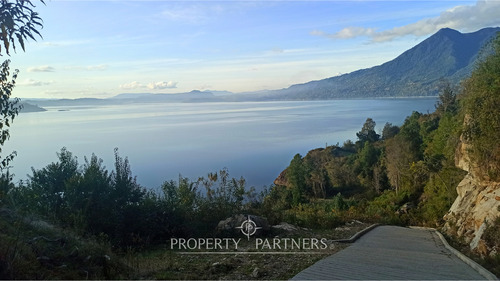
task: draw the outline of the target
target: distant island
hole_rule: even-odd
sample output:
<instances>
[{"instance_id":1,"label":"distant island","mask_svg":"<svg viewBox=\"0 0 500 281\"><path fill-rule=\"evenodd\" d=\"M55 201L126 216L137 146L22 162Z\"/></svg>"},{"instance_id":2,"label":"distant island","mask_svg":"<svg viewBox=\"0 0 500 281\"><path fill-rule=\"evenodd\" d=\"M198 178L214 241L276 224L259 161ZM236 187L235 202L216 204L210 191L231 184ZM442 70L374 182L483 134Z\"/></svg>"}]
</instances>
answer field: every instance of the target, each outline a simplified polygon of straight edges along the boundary
<instances>
[{"instance_id":1,"label":"distant island","mask_svg":"<svg viewBox=\"0 0 500 281\"><path fill-rule=\"evenodd\" d=\"M22 109L21 109L20 113L25 113L38 112L42 112L47 111L47 110L39 106L24 102L21 102Z\"/></svg>"}]
</instances>

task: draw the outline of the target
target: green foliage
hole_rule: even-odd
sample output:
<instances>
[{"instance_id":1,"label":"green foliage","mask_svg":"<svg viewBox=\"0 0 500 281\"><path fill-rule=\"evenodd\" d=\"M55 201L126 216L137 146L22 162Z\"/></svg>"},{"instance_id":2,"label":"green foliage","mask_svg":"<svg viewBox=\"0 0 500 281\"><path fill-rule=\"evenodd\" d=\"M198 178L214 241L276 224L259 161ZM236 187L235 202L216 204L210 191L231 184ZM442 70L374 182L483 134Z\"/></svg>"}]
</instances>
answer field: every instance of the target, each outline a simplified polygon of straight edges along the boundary
<instances>
[{"instance_id":1,"label":"green foliage","mask_svg":"<svg viewBox=\"0 0 500 281\"><path fill-rule=\"evenodd\" d=\"M380 150L375 148L375 147L372 143L367 141L365 143L363 148L359 151L357 161L357 165L356 170L360 179L362 184L370 187L375 185L374 180L374 170L379 159L381 152Z\"/></svg>"},{"instance_id":2,"label":"green foliage","mask_svg":"<svg viewBox=\"0 0 500 281\"><path fill-rule=\"evenodd\" d=\"M407 215L402 216L397 212L403 204L409 202L410 195L409 191L396 192L392 190L385 190L381 195L377 197L373 200L369 202L364 211L370 217L371 217L377 221L383 223L400 225L406 223L408 219Z\"/></svg>"},{"instance_id":3,"label":"green foliage","mask_svg":"<svg viewBox=\"0 0 500 281\"><path fill-rule=\"evenodd\" d=\"M444 82L441 91L439 95L439 99L436 105L436 109L435 113L439 115L446 114L444 113L449 113L453 114L456 113L458 104L457 102L457 98L454 90L449 82Z\"/></svg>"},{"instance_id":4,"label":"green foliage","mask_svg":"<svg viewBox=\"0 0 500 281\"><path fill-rule=\"evenodd\" d=\"M7 203L6 200L8 200L8 192L13 189L15 188L15 186L12 182L12 180L11 176L8 172L0 174L0 206L1 206Z\"/></svg>"},{"instance_id":5,"label":"green foliage","mask_svg":"<svg viewBox=\"0 0 500 281\"><path fill-rule=\"evenodd\" d=\"M248 208L251 203L252 199L255 194L253 188L246 190L246 182L244 178L237 179L229 177L228 169L223 169L216 173L210 173L206 179L202 178L198 179L196 185L200 185L206 191L206 195L198 194L195 199L194 213L196 217L194 221L198 222L198 225L193 232L199 235L208 235L213 233L219 221L227 218L235 214L242 213ZM189 188L189 190L195 190L198 188Z\"/></svg>"},{"instance_id":6,"label":"green foliage","mask_svg":"<svg viewBox=\"0 0 500 281\"><path fill-rule=\"evenodd\" d=\"M371 118L367 118L361 129L362 130L355 134L358 138L358 142L357 140L356 145L358 149L362 149L364 146L365 142L369 142L371 143L375 142L380 139L378 138L380 137L375 131L376 122Z\"/></svg>"},{"instance_id":7,"label":"green foliage","mask_svg":"<svg viewBox=\"0 0 500 281\"><path fill-rule=\"evenodd\" d=\"M296 154L290 163L287 174L287 179L290 184L292 195L292 205L295 206L305 201L305 196L307 171L307 167L303 163L301 154Z\"/></svg>"},{"instance_id":8,"label":"green foliage","mask_svg":"<svg viewBox=\"0 0 500 281\"><path fill-rule=\"evenodd\" d=\"M130 278L130 270L117 255L113 254L109 243L86 239L77 235L70 230L60 228L29 216L24 216L8 209L2 209L0 213L0 261L0 279L23 279L27 280L44 279L64 279L68 280L99 279L117 279Z\"/></svg>"},{"instance_id":9,"label":"green foliage","mask_svg":"<svg viewBox=\"0 0 500 281\"><path fill-rule=\"evenodd\" d=\"M398 126L392 125L392 123L387 122L384 126L384 127L382 131L382 139L385 140L389 139L395 136L399 133L400 129Z\"/></svg>"},{"instance_id":10,"label":"green foliage","mask_svg":"<svg viewBox=\"0 0 500 281\"><path fill-rule=\"evenodd\" d=\"M463 179L465 172L455 167L446 166L438 172L432 174L427 182L426 182L419 206L422 218L422 223L433 227L442 225L443 221L443 216L447 213L457 196L456 187L461 180Z\"/></svg>"},{"instance_id":11,"label":"green foliage","mask_svg":"<svg viewBox=\"0 0 500 281\"><path fill-rule=\"evenodd\" d=\"M66 148L62 148L60 153L57 154L59 162L49 164L48 166L39 170L32 169L33 175L29 176L28 187L32 194L31 200L32 208L42 215L49 216L60 219L65 216L67 207L65 199L65 193L68 188L68 184L72 178L79 176L78 165L77 159Z\"/></svg>"},{"instance_id":12,"label":"green foliage","mask_svg":"<svg viewBox=\"0 0 500 281\"><path fill-rule=\"evenodd\" d=\"M19 100L18 98L12 99L11 96L19 70L15 70L10 79L10 66L9 68L10 60L5 60L0 67L0 153L2 152L2 148L5 142L9 139L10 135L9 129L16 116L18 115L21 108L18 104ZM14 152L2 158L0 155L0 173L9 166L10 161L12 161L17 152Z\"/></svg>"},{"instance_id":13,"label":"green foliage","mask_svg":"<svg viewBox=\"0 0 500 281\"><path fill-rule=\"evenodd\" d=\"M387 170L387 174L391 184L396 191L397 192L405 187L407 182L410 176L409 172L410 165L417 160L413 150L411 148L411 144L405 137L401 135L397 135L397 136L386 141L385 153Z\"/></svg>"},{"instance_id":14,"label":"green foliage","mask_svg":"<svg viewBox=\"0 0 500 281\"><path fill-rule=\"evenodd\" d=\"M356 189L356 187L360 186L359 179L353 168L355 160L355 157L335 157L326 164L326 168L330 182L334 191L345 191L349 189Z\"/></svg>"},{"instance_id":15,"label":"green foliage","mask_svg":"<svg viewBox=\"0 0 500 281\"><path fill-rule=\"evenodd\" d=\"M484 171L483 176L492 180L496 180L500 179L500 148L498 141L500 137L500 35L493 43L495 48L495 52L479 64L469 79L464 82L463 93L464 97L463 102L463 106L465 110L465 124L464 133L465 139L471 146L470 148L473 162L479 166Z\"/></svg>"},{"instance_id":16,"label":"green foliage","mask_svg":"<svg viewBox=\"0 0 500 281\"><path fill-rule=\"evenodd\" d=\"M400 131L398 135L402 138L409 144L409 148L412 153L416 158L420 158L422 154L422 145L423 143L422 136L420 132L421 128L420 119L423 115L421 113L414 111L411 116L407 117L404 123L401 127Z\"/></svg>"},{"instance_id":17,"label":"green foliage","mask_svg":"<svg viewBox=\"0 0 500 281\"><path fill-rule=\"evenodd\" d=\"M498 249L500 246L500 217L497 217L492 223L488 224L483 236L482 236L487 246L492 249L494 248Z\"/></svg>"},{"instance_id":18,"label":"green foliage","mask_svg":"<svg viewBox=\"0 0 500 281\"><path fill-rule=\"evenodd\" d=\"M338 193L337 195L333 197L332 202L332 208L338 211L344 211L348 209L349 207L349 205L341 194L342 193Z\"/></svg>"},{"instance_id":19,"label":"green foliage","mask_svg":"<svg viewBox=\"0 0 500 281\"><path fill-rule=\"evenodd\" d=\"M270 223L278 224L284 220L284 212L292 207L292 194L290 189L285 186L274 185L276 186L271 186L269 190L264 198L260 209L263 215L267 217Z\"/></svg>"},{"instance_id":20,"label":"green foliage","mask_svg":"<svg viewBox=\"0 0 500 281\"><path fill-rule=\"evenodd\" d=\"M32 9L35 7L30 0L16 0L12 2L8 0L5 0L0 3L0 40L3 42L4 50L8 55L10 47L15 51L16 47L16 41L20 44L24 52L25 49L25 40L29 38L35 40L34 34L41 36L37 28L42 28L42 21L37 12ZM9 139L10 135L9 129L12 123L22 108L18 98L11 98L19 71L17 69L13 72L11 78L10 67L10 60L5 60L0 67L0 154L2 153L4 143ZM17 154L13 152L5 156L0 155L0 172L2 179L8 182L11 180L8 172L9 164ZM9 190L0 190L0 203L7 192ZM0 44L0 56L2 52L1 43ZM4 185L4 189L11 186Z\"/></svg>"},{"instance_id":21,"label":"green foliage","mask_svg":"<svg viewBox=\"0 0 500 281\"><path fill-rule=\"evenodd\" d=\"M3 43L5 52L8 54L11 47L15 52L16 48L16 42L18 42L23 50L25 50L25 41L31 39L36 41L35 36L42 37L38 29L43 28L42 19L40 18L38 13L33 10L35 7L31 0L14 0L16 1L2 0L0 8L0 39ZM0 44L0 56L2 51ZM44 0L40 1L44 4Z\"/></svg>"},{"instance_id":22,"label":"green foliage","mask_svg":"<svg viewBox=\"0 0 500 281\"><path fill-rule=\"evenodd\" d=\"M23 202L18 206L27 212L32 212L45 217L58 224L75 230L82 235L100 236L110 240L115 245L123 247L129 246L140 247L147 245L162 243L170 237L205 236L214 234L218 222L235 214L241 213L256 205L254 188L247 190L245 179L230 178L226 168L216 173L210 173L207 178L199 178L196 182L180 176L178 181L166 181L161 187L160 192L147 191L136 182L136 178L132 174L127 157L123 159L115 148L115 162L113 171L109 172L103 164L103 160L93 154L81 167L71 152L64 148L57 154L59 160L39 170L32 169L33 173L26 184L10 189L9 196L13 202Z\"/></svg>"},{"instance_id":23,"label":"green foliage","mask_svg":"<svg viewBox=\"0 0 500 281\"><path fill-rule=\"evenodd\" d=\"M460 139L460 131L463 123L458 119L457 115L453 115L449 113L444 113L439 120L438 128L430 133L429 134L426 141L426 147L424 152L424 156L428 164L433 167L434 170L444 165L443 161L454 162L455 151ZM448 164L454 165L454 163L450 163Z\"/></svg>"},{"instance_id":24,"label":"green foliage","mask_svg":"<svg viewBox=\"0 0 500 281\"><path fill-rule=\"evenodd\" d=\"M334 228L340 225L344 222L343 218L340 215L330 204L326 204L319 202L313 202L315 203L301 204L297 205L290 209L285 211L285 220L296 225L303 227L317 229L329 229Z\"/></svg>"},{"instance_id":25,"label":"green foliage","mask_svg":"<svg viewBox=\"0 0 500 281\"><path fill-rule=\"evenodd\" d=\"M126 220L131 218L127 214L137 210L145 196L145 192L131 175L128 160L120 157L115 149L115 166L116 170L110 173L103 165L103 161L93 154L90 160L85 159L85 164L80 167L76 157L64 147L58 155L59 161L39 170L32 169L32 173L26 185L12 190L12 196L16 201L26 202L24 208L44 216L65 226L71 227L82 233L98 234L103 233L111 238L125 243L128 236L132 235L136 228L137 224L125 224Z\"/></svg>"}]
</instances>

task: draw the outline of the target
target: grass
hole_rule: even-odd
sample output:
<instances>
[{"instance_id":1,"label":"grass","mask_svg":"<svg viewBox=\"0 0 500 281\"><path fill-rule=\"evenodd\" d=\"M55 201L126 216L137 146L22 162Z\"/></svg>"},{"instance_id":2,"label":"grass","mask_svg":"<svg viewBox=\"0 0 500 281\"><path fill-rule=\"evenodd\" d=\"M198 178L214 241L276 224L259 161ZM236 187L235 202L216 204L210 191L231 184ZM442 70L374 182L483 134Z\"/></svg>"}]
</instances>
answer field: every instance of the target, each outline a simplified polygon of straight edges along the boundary
<instances>
[{"instance_id":1,"label":"grass","mask_svg":"<svg viewBox=\"0 0 500 281\"><path fill-rule=\"evenodd\" d=\"M164 279L187 280L198 279L211 280L215 279L230 280L251 280L255 279L278 280L285 280L289 279L316 262L348 246L348 244L328 243L328 248L314 251L304 250L300 253L285 254L285 249L270 254L270 250L255 249L255 239L242 239L239 245L238 250L227 254L214 253L216 254L185 253L178 251L170 250L168 245L153 249L140 252L129 251L124 258L128 266L134 269L136 279ZM297 240L301 238L334 239L349 238L358 231L364 229L368 225L355 223L332 230L315 231L311 230L303 230L290 234L283 234L279 236ZM267 237L270 241L277 236Z\"/></svg>"},{"instance_id":2,"label":"grass","mask_svg":"<svg viewBox=\"0 0 500 281\"><path fill-rule=\"evenodd\" d=\"M176 280L209 279L227 279L236 280L263 279L284 280L292 277L302 270L319 260L334 253L347 246L346 244L334 244L318 253L310 253L290 254L270 254L269 250L255 249L255 240L242 238L237 252L226 254L213 254L185 253L169 249L167 244L148 249L135 250L131 248L117 252L113 251L109 243L95 237L82 237L68 229L64 229L30 216L22 216L6 208L0 208L0 275L0 279L65 279L69 280L102 279L172 279ZM332 239L347 238L367 225L352 225L329 231L315 231L304 229L291 233L275 233L267 238L271 240L276 237L297 239L302 238ZM240 252L251 252L251 254Z\"/></svg>"},{"instance_id":3,"label":"grass","mask_svg":"<svg viewBox=\"0 0 500 281\"><path fill-rule=\"evenodd\" d=\"M483 257L476 253L471 250L469 245L462 240L455 237L451 237L447 235L444 235L447 241L451 246L459 251L474 261L479 264L492 273L498 277L500 277L500 253L493 256Z\"/></svg>"},{"instance_id":4,"label":"grass","mask_svg":"<svg viewBox=\"0 0 500 281\"><path fill-rule=\"evenodd\" d=\"M110 245L103 242L98 242L94 239L80 237L72 232L35 219L28 216L21 216L3 207L0 212L0 251L0 279L114 279L127 278L131 271L119 257L112 253Z\"/></svg>"}]
</instances>

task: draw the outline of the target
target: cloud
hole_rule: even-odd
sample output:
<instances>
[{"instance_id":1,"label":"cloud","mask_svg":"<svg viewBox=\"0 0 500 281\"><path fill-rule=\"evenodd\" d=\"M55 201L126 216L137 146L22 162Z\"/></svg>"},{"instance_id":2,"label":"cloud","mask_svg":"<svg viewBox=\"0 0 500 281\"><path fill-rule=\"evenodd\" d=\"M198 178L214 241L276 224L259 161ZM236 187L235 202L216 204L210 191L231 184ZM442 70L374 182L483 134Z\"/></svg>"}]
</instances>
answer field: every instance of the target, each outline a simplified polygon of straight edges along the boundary
<instances>
[{"instance_id":1,"label":"cloud","mask_svg":"<svg viewBox=\"0 0 500 281\"><path fill-rule=\"evenodd\" d=\"M176 88L177 82L167 81L169 82L162 81L160 82L149 83L147 86L149 89L167 89Z\"/></svg>"},{"instance_id":2,"label":"cloud","mask_svg":"<svg viewBox=\"0 0 500 281\"><path fill-rule=\"evenodd\" d=\"M106 70L110 67L108 65L104 64L100 64L98 65L94 65L88 66L87 65L86 70L93 71L99 71Z\"/></svg>"},{"instance_id":3,"label":"cloud","mask_svg":"<svg viewBox=\"0 0 500 281\"><path fill-rule=\"evenodd\" d=\"M41 81L39 81L31 79L27 79L20 83L18 83L18 85L23 86L40 86L49 85L54 83L54 81L45 82Z\"/></svg>"},{"instance_id":4,"label":"cloud","mask_svg":"<svg viewBox=\"0 0 500 281\"><path fill-rule=\"evenodd\" d=\"M26 70L29 72L54 72L55 70L56 69L52 67L47 65L43 65L45 66L40 66L30 67Z\"/></svg>"},{"instance_id":5,"label":"cloud","mask_svg":"<svg viewBox=\"0 0 500 281\"><path fill-rule=\"evenodd\" d=\"M56 41L42 42L41 44L45 46L52 47L63 47L79 45L90 44L92 43L92 40L65 40L63 41Z\"/></svg>"},{"instance_id":6,"label":"cloud","mask_svg":"<svg viewBox=\"0 0 500 281\"><path fill-rule=\"evenodd\" d=\"M209 1L194 3L194 2L187 4L186 3L178 4L173 1L165 1L170 3L159 13L159 18L173 22L179 22L185 24L204 24L216 20L218 17L228 13L237 13L241 7L241 4L237 3L232 3L226 2L222 5L213 1Z\"/></svg>"},{"instance_id":7,"label":"cloud","mask_svg":"<svg viewBox=\"0 0 500 281\"><path fill-rule=\"evenodd\" d=\"M132 82L120 85L119 88L124 89L135 89L146 88L146 86L139 82L135 81Z\"/></svg>"},{"instance_id":8,"label":"cloud","mask_svg":"<svg viewBox=\"0 0 500 281\"><path fill-rule=\"evenodd\" d=\"M98 65L80 66L71 66L65 67L66 70L70 70L85 71L103 71L108 69L109 67L108 65L104 64L100 64Z\"/></svg>"},{"instance_id":9,"label":"cloud","mask_svg":"<svg viewBox=\"0 0 500 281\"><path fill-rule=\"evenodd\" d=\"M376 30L372 28L354 27L347 27L333 34L329 34L325 32L318 30L314 30L310 32L311 35L318 36L322 36L334 39L348 39L357 37L362 36L373 36L376 34Z\"/></svg>"},{"instance_id":10,"label":"cloud","mask_svg":"<svg viewBox=\"0 0 500 281\"><path fill-rule=\"evenodd\" d=\"M218 11L214 7L209 5L192 4L187 6L186 5L178 6L171 6L167 9L163 10L161 13L162 18L172 21L179 22L195 24L203 23L211 19L213 15L213 13Z\"/></svg>"},{"instance_id":11,"label":"cloud","mask_svg":"<svg viewBox=\"0 0 500 281\"><path fill-rule=\"evenodd\" d=\"M425 36L436 32L440 29L445 27L457 29L465 31L474 31L481 28L500 25L500 1L492 0L478 1L475 5L469 6L458 6L443 12L439 16L432 18L426 18L410 24L393 28L388 30L379 31L375 28L355 27L347 27L335 33L328 33L319 30L315 30L309 33L315 36L321 36L333 39L349 39L359 37L370 37L373 42L381 42L390 41L397 38L409 35L420 36Z\"/></svg>"},{"instance_id":12,"label":"cloud","mask_svg":"<svg viewBox=\"0 0 500 281\"><path fill-rule=\"evenodd\" d=\"M176 88L177 82L169 81L167 82L163 81L157 82L153 82L148 84L144 84L137 81L132 82L120 85L119 88L124 89L130 90L131 89L145 89L158 90Z\"/></svg>"}]
</instances>

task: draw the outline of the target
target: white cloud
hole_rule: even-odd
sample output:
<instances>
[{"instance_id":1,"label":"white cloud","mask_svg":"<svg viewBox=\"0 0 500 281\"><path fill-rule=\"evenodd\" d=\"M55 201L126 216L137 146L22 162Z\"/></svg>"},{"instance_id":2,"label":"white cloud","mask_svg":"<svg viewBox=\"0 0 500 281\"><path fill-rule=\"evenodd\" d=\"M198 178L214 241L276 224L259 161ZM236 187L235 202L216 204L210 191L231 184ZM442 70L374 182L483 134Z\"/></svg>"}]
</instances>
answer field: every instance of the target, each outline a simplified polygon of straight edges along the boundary
<instances>
[{"instance_id":1,"label":"white cloud","mask_svg":"<svg viewBox=\"0 0 500 281\"><path fill-rule=\"evenodd\" d=\"M87 66L86 69L90 71L96 71L107 70L109 66L105 64L98 64L100 65L95 65Z\"/></svg>"},{"instance_id":2,"label":"white cloud","mask_svg":"<svg viewBox=\"0 0 500 281\"><path fill-rule=\"evenodd\" d=\"M55 70L56 69L52 67L47 65L42 66L28 67L27 71L30 72L54 72Z\"/></svg>"},{"instance_id":3,"label":"white cloud","mask_svg":"<svg viewBox=\"0 0 500 281\"><path fill-rule=\"evenodd\" d=\"M354 27L347 27L334 34L329 34L322 31L317 30L313 30L310 34L316 36L323 36L334 39L346 39L353 38L361 36L372 36L376 34L376 30L372 28Z\"/></svg>"},{"instance_id":4,"label":"white cloud","mask_svg":"<svg viewBox=\"0 0 500 281\"><path fill-rule=\"evenodd\" d=\"M85 71L103 71L108 69L109 67L108 65L104 64L100 64L98 65L80 66L71 66L65 67L66 70L70 70Z\"/></svg>"},{"instance_id":5,"label":"white cloud","mask_svg":"<svg viewBox=\"0 0 500 281\"><path fill-rule=\"evenodd\" d=\"M211 3L201 3L185 5L184 3L181 5L173 5L172 4L161 12L161 18L166 19L172 21L193 24L197 24L204 23L208 21L213 20L218 15L222 14L225 10L223 6Z\"/></svg>"},{"instance_id":6,"label":"white cloud","mask_svg":"<svg viewBox=\"0 0 500 281\"><path fill-rule=\"evenodd\" d=\"M31 79L27 79L22 82L18 83L18 85L23 86L40 86L49 85L54 83L54 81L42 82L44 81L39 81Z\"/></svg>"},{"instance_id":7,"label":"white cloud","mask_svg":"<svg viewBox=\"0 0 500 281\"><path fill-rule=\"evenodd\" d=\"M474 31L481 28L500 25L500 1L494 0L488 0L484 1L478 1L475 5L469 6L457 6L441 13L438 17L430 18L426 18L410 24L393 28L388 30L379 31L375 28L355 27L347 27L335 33L330 34L319 30L313 30L310 34L316 36L322 36L334 39L348 39L362 36L371 37L373 42L381 42L390 41L396 38L409 35L420 36L425 36L436 32L440 29L445 27L457 29L464 31Z\"/></svg>"},{"instance_id":8,"label":"white cloud","mask_svg":"<svg viewBox=\"0 0 500 281\"><path fill-rule=\"evenodd\" d=\"M124 89L129 89L127 90L134 89L145 89L145 88L153 90L157 90L168 89L177 88L177 82L170 81L166 82L165 81L153 82L146 85L137 81L132 82L120 85L119 88Z\"/></svg>"},{"instance_id":9,"label":"white cloud","mask_svg":"<svg viewBox=\"0 0 500 281\"><path fill-rule=\"evenodd\" d=\"M162 82L158 82L150 83L146 86L150 89L167 89L176 88L177 82L170 81L166 82L164 81L160 81Z\"/></svg>"},{"instance_id":10,"label":"white cloud","mask_svg":"<svg viewBox=\"0 0 500 281\"><path fill-rule=\"evenodd\" d=\"M132 82L120 85L119 88L124 89L135 89L146 88L146 86L139 82L135 81Z\"/></svg>"}]
</instances>

